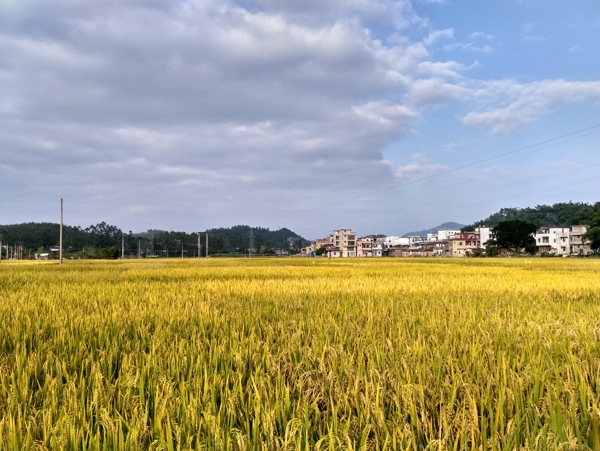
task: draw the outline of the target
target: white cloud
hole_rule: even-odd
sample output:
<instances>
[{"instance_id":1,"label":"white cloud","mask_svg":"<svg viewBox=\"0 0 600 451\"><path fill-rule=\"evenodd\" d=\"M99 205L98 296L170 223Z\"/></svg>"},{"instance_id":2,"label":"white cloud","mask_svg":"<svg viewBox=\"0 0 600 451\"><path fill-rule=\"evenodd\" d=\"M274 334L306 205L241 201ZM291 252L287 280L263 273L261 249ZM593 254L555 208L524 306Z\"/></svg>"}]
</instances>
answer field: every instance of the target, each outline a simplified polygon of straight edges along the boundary
<instances>
[{"instance_id":1,"label":"white cloud","mask_svg":"<svg viewBox=\"0 0 600 451\"><path fill-rule=\"evenodd\" d=\"M479 39L490 40L494 39L494 36L481 31L476 31L472 33L469 36L470 39Z\"/></svg>"},{"instance_id":2,"label":"white cloud","mask_svg":"<svg viewBox=\"0 0 600 451\"><path fill-rule=\"evenodd\" d=\"M419 74L436 78L462 78L462 76L459 72L465 69L463 65L454 61L440 62L425 61L418 64L417 69Z\"/></svg>"},{"instance_id":3,"label":"white cloud","mask_svg":"<svg viewBox=\"0 0 600 451\"><path fill-rule=\"evenodd\" d=\"M418 181L432 177L439 174L451 171L453 168L449 166L431 162L425 155L416 153L411 155L411 162L398 168L395 172L395 176L401 180Z\"/></svg>"},{"instance_id":4,"label":"white cloud","mask_svg":"<svg viewBox=\"0 0 600 451\"><path fill-rule=\"evenodd\" d=\"M534 121L552 107L561 104L579 102L600 102L600 82L577 82L561 80L546 80L524 84L511 80L502 80L482 83L480 87L474 90L474 98L485 111L471 111L463 117L463 123L470 126L482 126L491 128L495 133L509 133Z\"/></svg>"},{"instance_id":5,"label":"white cloud","mask_svg":"<svg viewBox=\"0 0 600 451\"><path fill-rule=\"evenodd\" d=\"M454 84L448 83L440 78L432 78L430 79L418 80L412 85L407 97L407 101L409 104L419 108L426 106L458 100L469 96L469 89Z\"/></svg>"},{"instance_id":6,"label":"white cloud","mask_svg":"<svg viewBox=\"0 0 600 451\"><path fill-rule=\"evenodd\" d=\"M478 45L471 43L456 43L452 44L448 44L442 47L444 50L449 51L459 50L467 52L474 52L488 54L493 52L493 47L486 45Z\"/></svg>"},{"instance_id":7,"label":"white cloud","mask_svg":"<svg viewBox=\"0 0 600 451\"><path fill-rule=\"evenodd\" d=\"M437 30L431 31L428 35L424 40L424 45L429 46L442 39L452 39L454 36L454 31L451 27L450 29L441 30Z\"/></svg>"}]
</instances>

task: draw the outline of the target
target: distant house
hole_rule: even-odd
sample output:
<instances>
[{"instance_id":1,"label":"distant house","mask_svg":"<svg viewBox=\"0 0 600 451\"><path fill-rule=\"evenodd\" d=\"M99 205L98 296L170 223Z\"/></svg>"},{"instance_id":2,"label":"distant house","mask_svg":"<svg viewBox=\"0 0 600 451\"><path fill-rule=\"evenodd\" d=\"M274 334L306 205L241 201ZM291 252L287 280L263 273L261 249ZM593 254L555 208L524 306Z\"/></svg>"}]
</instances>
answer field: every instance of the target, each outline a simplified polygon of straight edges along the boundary
<instances>
[{"instance_id":1,"label":"distant house","mask_svg":"<svg viewBox=\"0 0 600 451\"><path fill-rule=\"evenodd\" d=\"M325 238L323 239L318 239L310 244L310 245L306 247L301 249L301 255L310 257L313 252L315 252L319 249L326 246L326 245L331 243L329 238Z\"/></svg>"},{"instance_id":2,"label":"distant house","mask_svg":"<svg viewBox=\"0 0 600 451\"><path fill-rule=\"evenodd\" d=\"M357 235L356 233L349 229L339 229L333 231L332 240L331 239L332 244L339 248L342 257L356 257L357 255L356 247Z\"/></svg>"},{"instance_id":3,"label":"distant house","mask_svg":"<svg viewBox=\"0 0 600 451\"><path fill-rule=\"evenodd\" d=\"M325 251L322 256L324 257L333 258L338 258L343 256L342 251L340 248L332 244L329 244L325 246Z\"/></svg>"},{"instance_id":4,"label":"distant house","mask_svg":"<svg viewBox=\"0 0 600 451\"><path fill-rule=\"evenodd\" d=\"M448 240L449 244L450 257L466 257L476 255L482 253L483 251L481 244L479 232L464 232L455 234Z\"/></svg>"},{"instance_id":5,"label":"distant house","mask_svg":"<svg viewBox=\"0 0 600 451\"><path fill-rule=\"evenodd\" d=\"M480 236L480 243L483 248L485 248L487 242L492 238L492 234L493 228L484 226L480 227L476 227L474 232L478 232Z\"/></svg>"},{"instance_id":6,"label":"distant house","mask_svg":"<svg viewBox=\"0 0 600 451\"><path fill-rule=\"evenodd\" d=\"M362 237L357 240L357 244L356 248L358 257L372 257L373 255L372 250L374 239L373 237Z\"/></svg>"},{"instance_id":7,"label":"distant house","mask_svg":"<svg viewBox=\"0 0 600 451\"><path fill-rule=\"evenodd\" d=\"M384 238L376 238L372 245L372 256L375 257L382 257L384 254L384 246L383 241L384 243Z\"/></svg>"},{"instance_id":8,"label":"distant house","mask_svg":"<svg viewBox=\"0 0 600 451\"><path fill-rule=\"evenodd\" d=\"M566 226L551 226L547 227L542 227L536 231L534 237L539 254L547 254L561 256L565 256L571 254L570 237L570 227Z\"/></svg>"},{"instance_id":9,"label":"distant house","mask_svg":"<svg viewBox=\"0 0 600 451\"><path fill-rule=\"evenodd\" d=\"M437 240L446 240L456 235L461 233L461 229L451 229L445 228L443 229L438 229L437 232Z\"/></svg>"},{"instance_id":10,"label":"distant house","mask_svg":"<svg viewBox=\"0 0 600 451\"><path fill-rule=\"evenodd\" d=\"M434 243L433 244L433 256L438 257L444 257L449 256L449 241L447 240L443 240L439 241L439 240Z\"/></svg>"},{"instance_id":11,"label":"distant house","mask_svg":"<svg viewBox=\"0 0 600 451\"><path fill-rule=\"evenodd\" d=\"M577 226L572 226L570 232L570 247L571 255L581 255L583 256L591 254L591 246L589 241L584 240L583 236L587 233L587 226L583 225L579 225Z\"/></svg>"},{"instance_id":12,"label":"distant house","mask_svg":"<svg viewBox=\"0 0 600 451\"><path fill-rule=\"evenodd\" d=\"M396 245L398 246L393 246L388 249L388 256L391 257L408 257L410 256L409 245Z\"/></svg>"}]
</instances>

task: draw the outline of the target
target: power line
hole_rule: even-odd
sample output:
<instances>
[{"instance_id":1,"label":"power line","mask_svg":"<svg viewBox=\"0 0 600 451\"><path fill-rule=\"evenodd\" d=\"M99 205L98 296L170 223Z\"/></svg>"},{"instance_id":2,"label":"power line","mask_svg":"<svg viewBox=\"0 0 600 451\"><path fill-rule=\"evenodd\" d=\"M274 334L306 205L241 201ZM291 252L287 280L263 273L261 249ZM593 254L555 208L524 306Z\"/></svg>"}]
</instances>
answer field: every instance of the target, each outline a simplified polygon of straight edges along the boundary
<instances>
[{"instance_id":1,"label":"power line","mask_svg":"<svg viewBox=\"0 0 600 451\"><path fill-rule=\"evenodd\" d=\"M273 218L278 219L321 209L350 202L376 194L389 191L452 173L468 168L476 166L512 155L543 146L556 143L556 142L565 138L572 138L565 141L566 142L582 138L600 132L600 124L596 124L591 126L548 139L543 141L506 152L481 160L443 171L416 179L411 180L391 187L384 188L341 200L318 206L295 211ZM580 136L576 136L585 132L591 132Z\"/></svg>"},{"instance_id":2,"label":"power line","mask_svg":"<svg viewBox=\"0 0 600 451\"><path fill-rule=\"evenodd\" d=\"M565 174L575 171L580 169L571 169L571 170L550 174L535 178L511 184L501 186L481 191L477 191L477 193L470 193L454 197L443 199L439 201L416 205L413 207L436 205L463 198L495 191L505 189L524 184ZM583 179L580 181L575 181L567 183L563 185L556 185L557 187L561 187L579 183L582 181L586 181L598 178L599 176L594 176L594 177ZM410 206L406 206L395 209L387 209L386 212L393 212L413 208ZM591 168L600 165L600 163L589 165L585 168ZM551 186L543 189L552 189L555 188ZM534 190L532 191L528 191L528 193L540 191L538 190Z\"/></svg>"}]
</instances>

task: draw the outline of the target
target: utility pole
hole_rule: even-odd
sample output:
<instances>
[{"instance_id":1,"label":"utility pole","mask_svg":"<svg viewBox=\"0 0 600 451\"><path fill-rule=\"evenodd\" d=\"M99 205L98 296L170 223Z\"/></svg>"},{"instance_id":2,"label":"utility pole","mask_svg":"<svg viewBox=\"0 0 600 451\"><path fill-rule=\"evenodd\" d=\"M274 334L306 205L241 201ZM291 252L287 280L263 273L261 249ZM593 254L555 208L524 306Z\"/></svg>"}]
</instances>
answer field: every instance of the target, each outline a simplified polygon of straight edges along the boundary
<instances>
[{"instance_id":1,"label":"utility pole","mask_svg":"<svg viewBox=\"0 0 600 451\"><path fill-rule=\"evenodd\" d=\"M63 263L63 200L61 197L60 204L60 221L59 236L59 264L62 265Z\"/></svg>"},{"instance_id":2,"label":"utility pole","mask_svg":"<svg viewBox=\"0 0 600 451\"><path fill-rule=\"evenodd\" d=\"M249 258L251 258L252 254L252 249L254 248L254 244L253 229L251 229L250 232L249 249Z\"/></svg>"},{"instance_id":3,"label":"utility pole","mask_svg":"<svg viewBox=\"0 0 600 451\"><path fill-rule=\"evenodd\" d=\"M197 249L198 247L198 258L201 258L201 234L202 233L198 232Z\"/></svg>"},{"instance_id":4,"label":"utility pole","mask_svg":"<svg viewBox=\"0 0 600 451\"><path fill-rule=\"evenodd\" d=\"M2 260L2 240L0 237L0 263Z\"/></svg>"},{"instance_id":5,"label":"utility pole","mask_svg":"<svg viewBox=\"0 0 600 451\"><path fill-rule=\"evenodd\" d=\"M124 232L122 232L122 241L121 245L122 249L121 255L121 259L124 259L125 252L123 251L125 250L124 247Z\"/></svg>"},{"instance_id":6,"label":"utility pole","mask_svg":"<svg viewBox=\"0 0 600 451\"><path fill-rule=\"evenodd\" d=\"M141 257L141 240L138 240L138 259L142 258Z\"/></svg>"},{"instance_id":7,"label":"utility pole","mask_svg":"<svg viewBox=\"0 0 600 451\"><path fill-rule=\"evenodd\" d=\"M206 246L206 258L209 258L209 254L208 239L208 230L205 234Z\"/></svg>"}]
</instances>

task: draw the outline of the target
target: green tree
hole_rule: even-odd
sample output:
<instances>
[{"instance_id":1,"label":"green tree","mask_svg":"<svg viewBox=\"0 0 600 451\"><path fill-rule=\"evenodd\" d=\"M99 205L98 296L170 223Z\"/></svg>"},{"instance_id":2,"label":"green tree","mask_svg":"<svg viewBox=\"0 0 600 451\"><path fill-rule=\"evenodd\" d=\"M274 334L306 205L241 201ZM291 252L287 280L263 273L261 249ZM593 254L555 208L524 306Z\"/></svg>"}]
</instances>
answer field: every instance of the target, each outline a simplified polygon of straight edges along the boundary
<instances>
[{"instance_id":1,"label":"green tree","mask_svg":"<svg viewBox=\"0 0 600 451\"><path fill-rule=\"evenodd\" d=\"M598 252L600 249L600 210L598 210L590 222L589 227L587 232L583 237L591 242L590 246L594 251Z\"/></svg>"},{"instance_id":2,"label":"green tree","mask_svg":"<svg viewBox=\"0 0 600 451\"><path fill-rule=\"evenodd\" d=\"M110 246L99 250L99 257L102 259L117 259L119 255L119 249L115 246Z\"/></svg>"},{"instance_id":3,"label":"green tree","mask_svg":"<svg viewBox=\"0 0 600 451\"><path fill-rule=\"evenodd\" d=\"M505 248L510 249L516 252L523 250L528 253L532 254L536 252L536 245L535 240L532 235L536 232L536 225L522 220L515 219L501 222L495 227L492 233L492 241L489 246L495 246L496 249Z\"/></svg>"}]
</instances>

